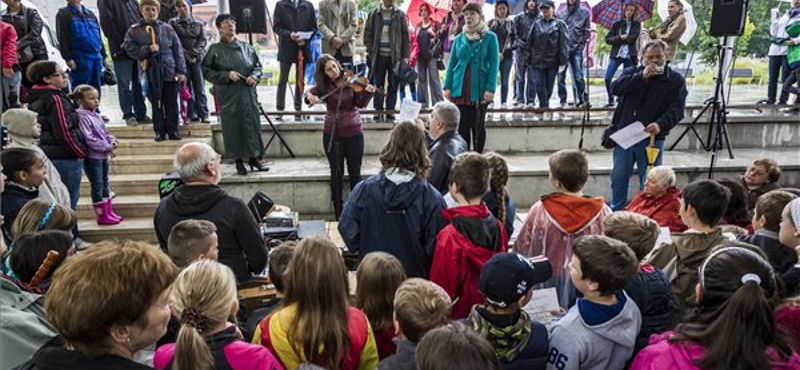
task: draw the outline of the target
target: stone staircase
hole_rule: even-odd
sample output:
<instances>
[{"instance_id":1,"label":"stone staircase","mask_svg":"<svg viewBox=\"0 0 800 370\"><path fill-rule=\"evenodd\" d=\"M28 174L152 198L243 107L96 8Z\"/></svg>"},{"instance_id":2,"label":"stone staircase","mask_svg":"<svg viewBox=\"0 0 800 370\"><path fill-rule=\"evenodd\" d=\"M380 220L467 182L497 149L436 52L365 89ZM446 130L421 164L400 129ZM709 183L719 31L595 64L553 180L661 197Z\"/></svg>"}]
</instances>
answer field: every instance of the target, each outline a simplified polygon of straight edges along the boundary
<instances>
[{"instance_id":1,"label":"stone staircase","mask_svg":"<svg viewBox=\"0 0 800 370\"><path fill-rule=\"evenodd\" d=\"M165 174L171 172L174 155L178 148L187 142L196 141L212 144L211 125L180 126L180 132L183 137L182 141L165 141L158 143L153 140L153 134L151 125L132 127L109 125L108 129L120 142L118 157L112 159L109 176L112 188L116 195L114 202L116 212L125 218L121 225L101 226L96 223L90 195L90 183L84 175L81 186L81 196L77 210L80 234L85 241L94 242L109 238L132 239L156 242L153 226L153 216L159 202L157 187L158 180Z\"/></svg>"},{"instance_id":2,"label":"stone staircase","mask_svg":"<svg viewBox=\"0 0 800 370\"><path fill-rule=\"evenodd\" d=\"M171 172L174 152L187 141L202 141L214 145L218 152L224 153L220 124L180 127L184 139L179 142L153 142L151 127L110 127L110 131L121 140L120 155L112 161L111 182L116 195L115 210L127 219L118 226L98 226L94 220L88 181L84 180L78 212L82 237L88 241L96 241L108 238L124 238L155 241L152 218L158 204L157 181L163 174ZM288 158L288 150L275 141L267 152L266 159L271 162L271 172L237 176L232 165L224 165L220 186L230 194L246 201L257 191L262 191L280 204L286 205L299 212L302 219L330 219L333 212L330 202L329 171L323 150L321 120L306 123L284 122L277 125L298 158ZM547 158L554 151L566 148L576 148L581 129L580 113L554 113L544 117L532 114L492 114L487 124L487 149L501 152L510 164L509 190L520 214L525 214L530 206L543 195L554 191L548 177ZM757 111L753 108L740 108L729 115L728 129L736 158L731 160L724 151L720 151L714 178L733 178L742 174L754 159L771 156L780 163L783 171L780 185L800 187L800 120L797 115L789 115L775 111ZM590 177L585 189L588 194L610 196L611 152L599 146L601 135L610 118L609 112L597 112L585 126L584 148L589 153ZM675 168L680 186L707 176L710 154L702 150L693 134L688 134L674 152L666 152L664 163ZM362 175L366 177L380 171L380 165L377 155L394 123L364 123L365 153ZM700 109L690 108L682 125L674 129L666 144L672 144ZM272 133L265 121L261 132L265 143ZM631 197L638 192L638 182L631 178ZM698 131L706 141L707 127L699 124Z\"/></svg>"}]
</instances>

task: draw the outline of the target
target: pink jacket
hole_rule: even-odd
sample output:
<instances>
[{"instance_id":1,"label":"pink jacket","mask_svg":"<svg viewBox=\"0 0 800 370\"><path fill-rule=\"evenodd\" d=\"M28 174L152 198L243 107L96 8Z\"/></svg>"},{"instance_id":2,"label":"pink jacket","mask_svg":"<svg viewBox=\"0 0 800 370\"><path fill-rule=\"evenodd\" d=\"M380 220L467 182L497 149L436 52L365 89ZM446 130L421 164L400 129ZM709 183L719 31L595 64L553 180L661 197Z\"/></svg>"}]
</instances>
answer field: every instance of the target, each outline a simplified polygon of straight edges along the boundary
<instances>
[{"instance_id":1,"label":"pink jacket","mask_svg":"<svg viewBox=\"0 0 800 370\"><path fill-rule=\"evenodd\" d=\"M17 52L16 50L17 34L13 26L7 23L0 21L0 50L2 53L2 68L12 68L13 65L17 64Z\"/></svg>"},{"instance_id":2,"label":"pink jacket","mask_svg":"<svg viewBox=\"0 0 800 370\"><path fill-rule=\"evenodd\" d=\"M283 366L279 362L268 349L260 345L252 344L240 340L236 340L226 345L223 349L225 357L228 363L233 370L283 370ZM153 362L155 369L162 370L166 368L174 358L175 344L167 344L158 348L155 353Z\"/></svg>"},{"instance_id":3,"label":"pink jacket","mask_svg":"<svg viewBox=\"0 0 800 370\"><path fill-rule=\"evenodd\" d=\"M673 332L669 332L659 335L653 335L650 340L650 345L642 350L637 356L628 370L659 370L663 369L680 370L702 370L694 363L703 357L704 349L700 345L689 343L672 344L667 341L676 334ZM793 370L800 369L800 356L795 353L786 361L782 360L776 350L770 348L767 353L772 360L772 370Z\"/></svg>"},{"instance_id":4,"label":"pink jacket","mask_svg":"<svg viewBox=\"0 0 800 370\"><path fill-rule=\"evenodd\" d=\"M515 252L527 257L545 255L552 265L553 277L541 287L556 287L560 305L565 308L569 307L575 298L575 289L571 281L567 265L571 261L573 244L577 238L586 235L602 235L602 219L613 212L604 202L602 198L578 197L560 194L552 194L543 197L540 201L532 206L515 244Z\"/></svg>"}]
</instances>

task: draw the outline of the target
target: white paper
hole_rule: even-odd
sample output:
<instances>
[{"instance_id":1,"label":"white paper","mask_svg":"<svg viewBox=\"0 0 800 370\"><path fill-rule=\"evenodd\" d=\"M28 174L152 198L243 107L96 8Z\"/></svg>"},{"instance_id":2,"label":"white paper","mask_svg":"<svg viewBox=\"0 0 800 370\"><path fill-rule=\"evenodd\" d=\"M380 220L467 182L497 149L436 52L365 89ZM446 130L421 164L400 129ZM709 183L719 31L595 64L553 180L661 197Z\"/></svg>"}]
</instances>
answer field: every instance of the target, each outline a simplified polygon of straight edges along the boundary
<instances>
[{"instance_id":1,"label":"white paper","mask_svg":"<svg viewBox=\"0 0 800 370\"><path fill-rule=\"evenodd\" d=\"M644 131L644 127L642 123L637 121L629 125L628 125L614 133L609 137L613 140L623 149L627 149L632 146L649 137L650 135L648 132Z\"/></svg>"},{"instance_id":2,"label":"white paper","mask_svg":"<svg viewBox=\"0 0 800 370\"><path fill-rule=\"evenodd\" d=\"M406 121L413 122L417 119L422 108L422 104L414 101L409 98L405 98L402 102L398 119L398 122L402 122Z\"/></svg>"},{"instance_id":3,"label":"white paper","mask_svg":"<svg viewBox=\"0 0 800 370\"><path fill-rule=\"evenodd\" d=\"M297 32L297 34L301 40L308 40L312 37L314 33L313 31L308 31L310 32Z\"/></svg>"},{"instance_id":4,"label":"white paper","mask_svg":"<svg viewBox=\"0 0 800 370\"><path fill-rule=\"evenodd\" d=\"M556 317L551 314L550 311L559 308L558 297L555 287L538 290L533 291L532 299L524 306L523 310L531 316L531 319L540 322L549 328L552 322Z\"/></svg>"}]
</instances>

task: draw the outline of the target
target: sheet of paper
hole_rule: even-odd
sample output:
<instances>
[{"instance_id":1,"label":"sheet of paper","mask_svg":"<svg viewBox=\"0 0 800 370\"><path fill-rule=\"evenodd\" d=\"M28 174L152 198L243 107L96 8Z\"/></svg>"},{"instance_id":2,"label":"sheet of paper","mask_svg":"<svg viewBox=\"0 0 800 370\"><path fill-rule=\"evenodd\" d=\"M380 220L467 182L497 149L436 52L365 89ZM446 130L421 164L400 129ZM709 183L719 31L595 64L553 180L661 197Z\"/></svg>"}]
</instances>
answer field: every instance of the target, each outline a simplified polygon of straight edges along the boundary
<instances>
[{"instance_id":1,"label":"sheet of paper","mask_svg":"<svg viewBox=\"0 0 800 370\"><path fill-rule=\"evenodd\" d=\"M301 40L308 40L312 37L314 33L313 31L308 31L310 32L297 32L298 35Z\"/></svg>"},{"instance_id":2,"label":"sheet of paper","mask_svg":"<svg viewBox=\"0 0 800 370\"><path fill-rule=\"evenodd\" d=\"M422 108L422 104L414 101L409 98L405 98L402 102L399 116L397 122L402 122L406 121L415 122Z\"/></svg>"},{"instance_id":3,"label":"sheet of paper","mask_svg":"<svg viewBox=\"0 0 800 370\"><path fill-rule=\"evenodd\" d=\"M543 324L549 328L556 316L551 315L550 310L557 309L559 308L558 297L555 287L537 290L533 290L532 300L528 302L523 309L525 311L530 315L532 319Z\"/></svg>"},{"instance_id":4,"label":"sheet of paper","mask_svg":"<svg viewBox=\"0 0 800 370\"><path fill-rule=\"evenodd\" d=\"M624 127L613 134L609 137L613 140L623 149L627 149L632 146L649 137L650 135L648 132L644 131L644 125L638 121Z\"/></svg>"}]
</instances>

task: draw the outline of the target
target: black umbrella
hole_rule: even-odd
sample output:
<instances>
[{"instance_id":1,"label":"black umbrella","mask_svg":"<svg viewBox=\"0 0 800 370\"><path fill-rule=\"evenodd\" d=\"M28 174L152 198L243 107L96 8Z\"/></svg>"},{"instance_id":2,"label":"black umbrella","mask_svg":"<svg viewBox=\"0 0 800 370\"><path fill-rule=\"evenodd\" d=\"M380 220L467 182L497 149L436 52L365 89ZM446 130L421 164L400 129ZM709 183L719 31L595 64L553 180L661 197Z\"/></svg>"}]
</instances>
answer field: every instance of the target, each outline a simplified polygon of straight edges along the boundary
<instances>
[{"instance_id":1,"label":"black umbrella","mask_svg":"<svg viewBox=\"0 0 800 370\"><path fill-rule=\"evenodd\" d=\"M157 105L158 109L161 109L162 105L162 93L164 82L164 76L162 68L162 59L160 51L150 55L147 60L147 66L146 71L149 87L149 91L152 97L153 102ZM152 45L158 45L155 31L152 26L146 26L146 30L151 36Z\"/></svg>"}]
</instances>

